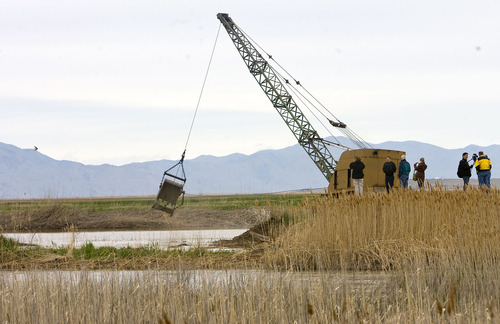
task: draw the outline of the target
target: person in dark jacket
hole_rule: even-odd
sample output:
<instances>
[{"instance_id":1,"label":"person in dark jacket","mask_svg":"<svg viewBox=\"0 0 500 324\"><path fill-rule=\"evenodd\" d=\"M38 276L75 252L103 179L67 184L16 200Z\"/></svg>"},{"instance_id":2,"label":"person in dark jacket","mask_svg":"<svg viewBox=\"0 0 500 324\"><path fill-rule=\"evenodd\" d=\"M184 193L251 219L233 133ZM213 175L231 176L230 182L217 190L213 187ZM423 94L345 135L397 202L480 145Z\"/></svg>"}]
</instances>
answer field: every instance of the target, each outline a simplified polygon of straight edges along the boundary
<instances>
[{"instance_id":1,"label":"person in dark jacket","mask_svg":"<svg viewBox=\"0 0 500 324\"><path fill-rule=\"evenodd\" d=\"M422 157L418 163L417 161L414 165L414 168L417 172L417 179L418 187L421 189L423 186L425 179L425 170L427 169L427 165L425 163L425 159Z\"/></svg>"},{"instance_id":2,"label":"person in dark jacket","mask_svg":"<svg viewBox=\"0 0 500 324\"><path fill-rule=\"evenodd\" d=\"M392 189L394 185L394 174L397 170L396 166L389 156L387 156L386 161L383 166L383 169L382 169L385 174L385 181L386 189L389 194L390 190L391 189Z\"/></svg>"},{"instance_id":3,"label":"person in dark jacket","mask_svg":"<svg viewBox=\"0 0 500 324\"><path fill-rule=\"evenodd\" d=\"M474 164L470 165L468 163L468 153L464 152L462 156L462 160L460 160L458 167L457 175L458 177L463 179L464 185L463 183L463 188L465 191L468 185L469 185L469 181L471 176L471 169L473 168Z\"/></svg>"},{"instance_id":4,"label":"person in dark jacket","mask_svg":"<svg viewBox=\"0 0 500 324\"><path fill-rule=\"evenodd\" d=\"M350 169L352 169L352 176L354 189L356 194L360 196L363 193L364 175L363 170L365 167L364 163L362 162L360 157L356 156L354 162L350 163Z\"/></svg>"},{"instance_id":5,"label":"person in dark jacket","mask_svg":"<svg viewBox=\"0 0 500 324\"><path fill-rule=\"evenodd\" d=\"M406 160L406 156L402 154L401 159L402 159L399 164L398 175L401 187L404 189L408 189L408 185L409 175L411 171L411 167L410 165Z\"/></svg>"}]
</instances>

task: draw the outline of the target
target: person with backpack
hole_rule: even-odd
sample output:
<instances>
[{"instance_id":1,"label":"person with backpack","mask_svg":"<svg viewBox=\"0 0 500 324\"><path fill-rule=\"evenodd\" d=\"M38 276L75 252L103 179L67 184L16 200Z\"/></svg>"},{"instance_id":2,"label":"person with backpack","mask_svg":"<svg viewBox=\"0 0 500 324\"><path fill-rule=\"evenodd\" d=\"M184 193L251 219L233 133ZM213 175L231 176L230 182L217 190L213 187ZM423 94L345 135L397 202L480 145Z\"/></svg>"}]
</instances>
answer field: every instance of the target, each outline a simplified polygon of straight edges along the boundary
<instances>
[{"instance_id":1,"label":"person with backpack","mask_svg":"<svg viewBox=\"0 0 500 324\"><path fill-rule=\"evenodd\" d=\"M419 189L422 189L424 185L425 179L425 171L427 168L427 166L425 162L425 160L422 156L419 161L414 164L414 168L417 172L417 182Z\"/></svg>"},{"instance_id":2,"label":"person with backpack","mask_svg":"<svg viewBox=\"0 0 500 324\"><path fill-rule=\"evenodd\" d=\"M408 189L408 185L409 175L411 171L411 167L409 163L406 160L406 156L402 154L401 159L401 160L399 164L398 179L399 177L400 184L403 189Z\"/></svg>"},{"instance_id":3,"label":"person with backpack","mask_svg":"<svg viewBox=\"0 0 500 324\"><path fill-rule=\"evenodd\" d=\"M465 191L468 185L469 185L469 181L471 176L471 169L473 168L474 164L469 165L468 157L468 153L466 152L465 151L462 155L462 159L459 163L457 172L457 176L463 180L463 188Z\"/></svg>"}]
</instances>

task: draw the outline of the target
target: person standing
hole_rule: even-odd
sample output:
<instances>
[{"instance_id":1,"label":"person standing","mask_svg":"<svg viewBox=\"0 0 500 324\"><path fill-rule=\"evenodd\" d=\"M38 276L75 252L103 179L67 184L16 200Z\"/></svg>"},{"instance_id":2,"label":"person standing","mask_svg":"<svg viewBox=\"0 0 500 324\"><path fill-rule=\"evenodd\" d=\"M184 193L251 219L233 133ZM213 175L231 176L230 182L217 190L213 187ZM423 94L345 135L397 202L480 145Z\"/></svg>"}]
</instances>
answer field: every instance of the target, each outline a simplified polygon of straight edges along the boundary
<instances>
[{"instance_id":1,"label":"person standing","mask_svg":"<svg viewBox=\"0 0 500 324\"><path fill-rule=\"evenodd\" d=\"M463 185L463 189L466 190L467 186L469 185L469 181L471 176L471 168L475 165L473 164L469 165L468 162L468 153L464 152L462 156L462 161L461 159L458 166L457 175L458 177L462 179L464 183Z\"/></svg>"},{"instance_id":2,"label":"person standing","mask_svg":"<svg viewBox=\"0 0 500 324\"><path fill-rule=\"evenodd\" d=\"M425 159L422 157L418 163L417 161L414 165L414 168L417 172L417 179L418 187L421 189L423 186L425 179L425 170L427 169L427 165L425 163Z\"/></svg>"},{"instance_id":3,"label":"person standing","mask_svg":"<svg viewBox=\"0 0 500 324\"><path fill-rule=\"evenodd\" d=\"M411 167L409 163L406 160L406 156L402 154L401 159L401 160L399 164L398 179L399 177L400 184L403 189L407 189L408 187L408 183L409 175L411 171Z\"/></svg>"},{"instance_id":4,"label":"person standing","mask_svg":"<svg viewBox=\"0 0 500 324\"><path fill-rule=\"evenodd\" d=\"M478 154L479 156L476 160L474 165L477 171L479 186L487 186L487 188L490 188L491 171L492 165L490 159L481 151L479 151Z\"/></svg>"},{"instance_id":5,"label":"person standing","mask_svg":"<svg viewBox=\"0 0 500 324\"><path fill-rule=\"evenodd\" d=\"M396 166L389 156L387 156L386 161L383 166L383 169L382 169L385 174L385 183L386 189L389 194L390 190L391 189L392 189L394 185L394 174L396 171Z\"/></svg>"},{"instance_id":6,"label":"person standing","mask_svg":"<svg viewBox=\"0 0 500 324\"><path fill-rule=\"evenodd\" d=\"M363 168L364 170L365 166L360 157L356 156L354 162L350 163L350 169L352 169L352 176L354 189L355 193L359 196L361 195L363 191L364 177Z\"/></svg>"}]
</instances>

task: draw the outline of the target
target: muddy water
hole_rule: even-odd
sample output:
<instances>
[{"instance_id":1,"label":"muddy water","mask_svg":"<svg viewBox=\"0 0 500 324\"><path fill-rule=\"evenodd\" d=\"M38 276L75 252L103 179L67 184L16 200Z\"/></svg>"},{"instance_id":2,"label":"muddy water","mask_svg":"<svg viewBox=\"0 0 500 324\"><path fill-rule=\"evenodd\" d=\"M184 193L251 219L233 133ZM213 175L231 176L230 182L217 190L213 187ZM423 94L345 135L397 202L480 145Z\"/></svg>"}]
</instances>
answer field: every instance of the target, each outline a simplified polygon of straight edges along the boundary
<instances>
[{"instance_id":1,"label":"muddy water","mask_svg":"<svg viewBox=\"0 0 500 324\"><path fill-rule=\"evenodd\" d=\"M75 247L79 247L89 242L96 247L108 246L111 247L139 247L149 245L156 245L160 248L165 248L183 246L206 246L215 241L232 239L248 230L246 229L225 229L223 230L198 230L176 231L121 231L99 232L52 233L6 233L2 235L13 239L21 243L37 245L44 247L61 247L73 245Z\"/></svg>"},{"instance_id":2,"label":"muddy water","mask_svg":"<svg viewBox=\"0 0 500 324\"><path fill-rule=\"evenodd\" d=\"M69 283L77 283L83 280L90 280L94 282L108 282L112 280L124 284L136 282L168 282L172 283L179 282L186 284L191 288L200 287L207 283L227 285L249 282L266 282L298 285L323 284L327 283L336 290L347 284L352 292L369 292L385 286L391 281L391 274L383 272L343 272L335 271L313 272L287 272L260 270L173 270L121 271L105 270L89 271L85 270L79 271L55 271L30 271L0 272L0 287L5 286L13 287L17 284L25 282L35 282L51 280L61 281Z\"/></svg>"}]
</instances>

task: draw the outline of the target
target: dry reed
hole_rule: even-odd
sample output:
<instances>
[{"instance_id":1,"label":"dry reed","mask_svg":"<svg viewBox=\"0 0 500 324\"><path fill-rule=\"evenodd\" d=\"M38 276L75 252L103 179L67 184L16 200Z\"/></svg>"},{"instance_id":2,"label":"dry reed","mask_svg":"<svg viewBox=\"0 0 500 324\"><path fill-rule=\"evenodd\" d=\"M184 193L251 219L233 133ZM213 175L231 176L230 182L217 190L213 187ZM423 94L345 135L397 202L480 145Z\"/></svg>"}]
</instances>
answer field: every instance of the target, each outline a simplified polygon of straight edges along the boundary
<instances>
[{"instance_id":1,"label":"dry reed","mask_svg":"<svg viewBox=\"0 0 500 324\"><path fill-rule=\"evenodd\" d=\"M397 282L398 277L391 274L333 273L299 273L256 271L156 271L152 270L141 272L85 272L46 272L0 273L0 322L5 323L211 323L350 323L356 322L395 323L467 322L487 322L496 316L495 311L498 307L498 295L492 297L475 295L473 300L460 301L460 294L457 290L457 300L453 310L448 299L442 305L432 291L421 291L421 296ZM425 286L424 282L417 280L416 286Z\"/></svg>"},{"instance_id":2,"label":"dry reed","mask_svg":"<svg viewBox=\"0 0 500 324\"><path fill-rule=\"evenodd\" d=\"M495 323L500 305L500 233L499 191L492 190L488 193L475 189L464 191L430 188L424 191L395 191L388 195L384 193L368 193L362 197L348 196L332 199L324 197L305 199L300 206L294 205L273 210L273 215L294 224L265 246L260 263L261 270L223 271L204 270L194 271L183 270L181 260L178 271L155 270L130 272L117 271L41 272L32 271L16 273L0 272L0 322L17 323L105 322L116 323L330 323L372 322L377 323Z\"/></svg>"},{"instance_id":3,"label":"dry reed","mask_svg":"<svg viewBox=\"0 0 500 324\"><path fill-rule=\"evenodd\" d=\"M285 234L279 237L266 255L266 262L285 270L399 270L435 267L440 268L457 267L479 271L485 267L496 265L500 256L500 195L498 190L490 190L489 194L479 190L459 191L432 188L426 191L395 191L389 195L384 193L370 193L360 198L354 195L344 196L338 199L318 198L305 202L300 206L274 212L285 213L297 223Z\"/></svg>"},{"instance_id":4,"label":"dry reed","mask_svg":"<svg viewBox=\"0 0 500 324\"><path fill-rule=\"evenodd\" d=\"M273 268L285 270L356 271L377 270L392 273L395 281L399 283L402 304L397 304L403 314L413 314L408 320L420 321L414 310L427 314L429 309L437 309L436 316L450 318L463 318L465 308L470 319L498 306L500 286L500 191L491 189L487 192L474 188L466 191L431 187L424 191L408 191L396 190L390 194L371 192L362 197L344 196L338 199L318 198L305 202L302 206L286 210L287 216L297 221L286 234L281 236L267 249L264 263L270 264ZM472 309L472 305L481 304L481 309ZM492 307L487 306L490 300L494 300Z\"/></svg>"}]
</instances>

